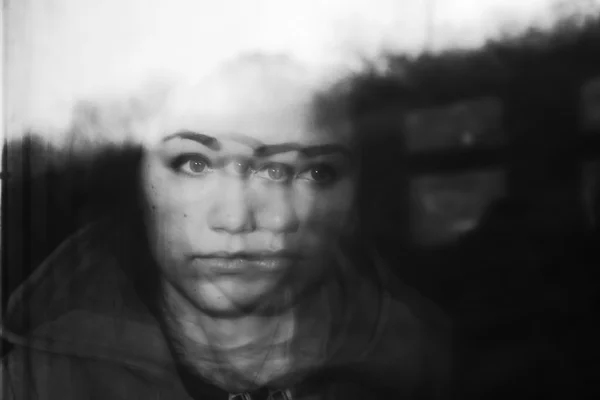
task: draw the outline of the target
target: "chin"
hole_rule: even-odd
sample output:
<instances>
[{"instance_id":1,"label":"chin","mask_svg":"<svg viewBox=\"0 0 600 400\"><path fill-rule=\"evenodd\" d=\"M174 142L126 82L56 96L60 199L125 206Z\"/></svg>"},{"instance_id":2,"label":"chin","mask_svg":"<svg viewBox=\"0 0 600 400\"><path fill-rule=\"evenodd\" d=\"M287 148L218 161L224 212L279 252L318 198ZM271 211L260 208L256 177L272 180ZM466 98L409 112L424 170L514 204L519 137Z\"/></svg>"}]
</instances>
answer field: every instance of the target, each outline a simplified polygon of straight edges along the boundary
<instances>
[{"instance_id":1,"label":"chin","mask_svg":"<svg viewBox=\"0 0 600 400\"><path fill-rule=\"evenodd\" d=\"M225 281L199 282L193 287L187 287L186 291L197 308L210 315L222 317L233 317L251 314L270 314L287 307L290 302L286 295L285 290L274 282L236 282L232 280Z\"/></svg>"}]
</instances>

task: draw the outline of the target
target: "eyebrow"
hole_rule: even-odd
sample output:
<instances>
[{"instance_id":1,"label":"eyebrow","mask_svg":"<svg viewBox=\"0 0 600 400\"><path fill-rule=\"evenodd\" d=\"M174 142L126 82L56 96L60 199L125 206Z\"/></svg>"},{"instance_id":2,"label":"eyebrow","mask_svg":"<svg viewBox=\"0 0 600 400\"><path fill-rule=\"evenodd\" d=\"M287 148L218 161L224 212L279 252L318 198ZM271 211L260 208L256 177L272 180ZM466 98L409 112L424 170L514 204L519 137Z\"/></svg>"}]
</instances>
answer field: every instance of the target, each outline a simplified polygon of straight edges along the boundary
<instances>
[{"instance_id":1,"label":"eyebrow","mask_svg":"<svg viewBox=\"0 0 600 400\"><path fill-rule=\"evenodd\" d=\"M311 158L324 155L337 154L341 154L351 159L351 152L347 147L339 144L334 144L314 145L308 146L297 143L286 143L270 145L258 144L259 142L241 135L233 135L228 138L253 148L253 155L258 158L264 158L288 152L300 152L304 157ZM215 151L220 151L222 146L217 138L202 133L191 131L179 131L164 138L163 142L178 138L183 139L191 140L201 144Z\"/></svg>"},{"instance_id":2,"label":"eyebrow","mask_svg":"<svg viewBox=\"0 0 600 400\"><path fill-rule=\"evenodd\" d=\"M263 158L283 153L295 151L300 153L304 156L310 158L319 156L339 153L350 158L350 151L345 146L337 144L329 144L321 145L305 146L295 143L283 143L285 144L266 145L261 146L255 149L254 154L256 157Z\"/></svg>"},{"instance_id":3,"label":"eyebrow","mask_svg":"<svg viewBox=\"0 0 600 400\"><path fill-rule=\"evenodd\" d=\"M211 136L196 132L192 131L180 131L173 134L169 135L162 140L163 143L177 138L191 140L199 143L207 147L212 150L217 151L221 150L221 145L219 141L215 138Z\"/></svg>"}]
</instances>

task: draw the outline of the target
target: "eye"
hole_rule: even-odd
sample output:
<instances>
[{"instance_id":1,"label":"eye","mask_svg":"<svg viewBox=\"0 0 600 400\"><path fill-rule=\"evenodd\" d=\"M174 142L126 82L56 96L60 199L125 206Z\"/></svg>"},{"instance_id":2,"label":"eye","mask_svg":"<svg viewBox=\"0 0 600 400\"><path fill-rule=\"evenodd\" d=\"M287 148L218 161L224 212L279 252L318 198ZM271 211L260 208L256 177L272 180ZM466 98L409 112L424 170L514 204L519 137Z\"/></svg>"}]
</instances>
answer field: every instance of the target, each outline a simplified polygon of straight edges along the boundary
<instances>
[{"instance_id":1,"label":"eye","mask_svg":"<svg viewBox=\"0 0 600 400\"><path fill-rule=\"evenodd\" d=\"M318 184L325 185L333 182L337 179L338 175L334 167L326 164L318 164L320 165L313 166L301 173L298 177L302 179L308 180Z\"/></svg>"},{"instance_id":2,"label":"eye","mask_svg":"<svg viewBox=\"0 0 600 400\"><path fill-rule=\"evenodd\" d=\"M287 165L278 163L273 163L265 166L257 171L256 175L264 179L267 179L276 182L287 182L292 178L293 174L293 168Z\"/></svg>"},{"instance_id":3,"label":"eye","mask_svg":"<svg viewBox=\"0 0 600 400\"><path fill-rule=\"evenodd\" d=\"M245 160L235 160L231 162L230 162L228 166L231 171L234 175L243 176L247 176L248 173L252 170L252 166L250 162Z\"/></svg>"},{"instance_id":4,"label":"eye","mask_svg":"<svg viewBox=\"0 0 600 400\"><path fill-rule=\"evenodd\" d=\"M185 173L189 175L201 175L205 173L209 170L211 166L209 161L204 157L200 155L196 154L186 154L178 157L173 161L172 166L176 171Z\"/></svg>"}]
</instances>

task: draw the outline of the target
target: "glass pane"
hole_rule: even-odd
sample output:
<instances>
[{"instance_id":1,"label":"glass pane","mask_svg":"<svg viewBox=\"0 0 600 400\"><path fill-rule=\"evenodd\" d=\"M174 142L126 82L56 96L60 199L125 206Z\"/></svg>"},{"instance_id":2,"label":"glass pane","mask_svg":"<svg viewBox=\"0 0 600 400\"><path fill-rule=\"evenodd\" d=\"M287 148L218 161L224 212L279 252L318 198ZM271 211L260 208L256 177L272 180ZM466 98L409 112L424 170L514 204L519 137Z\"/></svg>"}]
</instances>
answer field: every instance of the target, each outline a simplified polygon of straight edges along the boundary
<instances>
[{"instance_id":1,"label":"glass pane","mask_svg":"<svg viewBox=\"0 0 600 400\"><path fill-rule=\"evenodd\" d=\"M404 124L408 148L412 151L421 151L453 148L488 147L494 147L504 143L504 136L502 126L503 111L501 100L491 97L462 101L447 106L428 109L412 110L407 113Z\"/></svg>"},{"instance_id":2,"label":"glass pane","mask_svg":"<svg viewBox=\"0 0 600 400\"><path fill-rule=\"evenodd\" d=\"M430 245L447 243L457 238L461 235L476 228L481 217L490 203L506 195L505 175L503 171L478 171L454 175L426 176L415 179L411 184L411 196L412 206L411 213L413 237L418 244Z\"/></svg>"},{"instance_id":3,"label":"glass pane","mask_svg":"<svg viewBox=\"0 0 600 400\"><path fill-rule=\"evenodd\" d=\"M581 184L582 190L581 197L586 216L591 227L597 226L600 221L600 215L597 215L600 211L600 161L596 160L582 164L582 177Z\"/></svg>"},{"instance_id":4,"label":"glass pane","mask_svg":"<svg viewBox=\"0 0 600 400\"><path fill-rule=\"evenodd\" d=\"M580 107L581 125L582 129L592 132L600 132L600 77L591 80L582 86L580 96Z\"/></svg>"}]
</instances>

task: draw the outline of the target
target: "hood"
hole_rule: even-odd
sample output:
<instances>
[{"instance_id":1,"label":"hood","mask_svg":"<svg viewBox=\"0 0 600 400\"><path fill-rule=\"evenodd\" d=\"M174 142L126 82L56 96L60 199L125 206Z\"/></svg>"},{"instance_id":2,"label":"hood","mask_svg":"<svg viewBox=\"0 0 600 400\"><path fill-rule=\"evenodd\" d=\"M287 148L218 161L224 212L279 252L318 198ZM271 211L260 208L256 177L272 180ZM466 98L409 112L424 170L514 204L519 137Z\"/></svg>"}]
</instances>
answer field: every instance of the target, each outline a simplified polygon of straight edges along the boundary
<instances>
[{"instance_id":1,"label":"hood","mask_svg":"<svg viewBox=\"0 0 600 400\"><path fill-rule=\"evenodd\" d=\"M149 310L137 297L128 277L120 266L118 255L120 235L105 220L87 226L74 234L59 246L10 297L0 333L5 340L14 345L59 354L113 362L142 369L154 375L161 375L172 371L174 364L159 327Z\"/></svg>"},{"instance_id":2,"label":"hood","mask_svg":"<svg viewBox=\"0 0 600 400\"><path fill-rule=\"evenodd\" d=\"M1 330L4 339L15 345L59 354L112 362L136 368L157 377L172 375L177 368L158 321L138 296L129 276L124 270L119 252L130 252L125 239L112 224L102 221L88 226L75 234L60 246L11 296ZM327 306L332 311L327 322L332 326L325 357L319 367L325 376L342 372L346 378L354 373L380 387L411 387L424 382L425 375L441 383L448 374L449 322L439 310L415 291L403 285L378 261L372 264L378 274L374 281L349 272L341 276Z\"/></svg>"}]
</instances>

